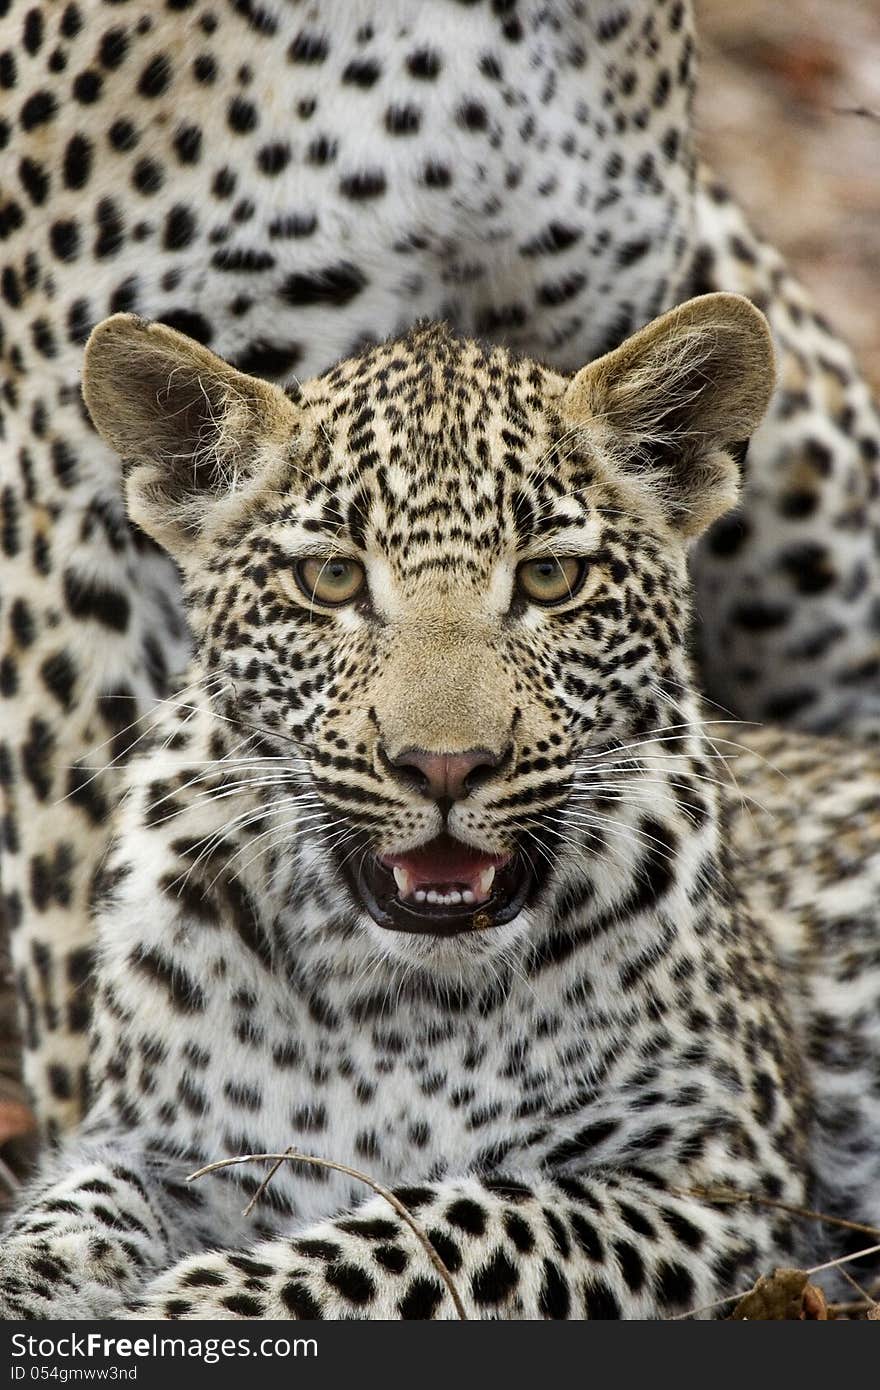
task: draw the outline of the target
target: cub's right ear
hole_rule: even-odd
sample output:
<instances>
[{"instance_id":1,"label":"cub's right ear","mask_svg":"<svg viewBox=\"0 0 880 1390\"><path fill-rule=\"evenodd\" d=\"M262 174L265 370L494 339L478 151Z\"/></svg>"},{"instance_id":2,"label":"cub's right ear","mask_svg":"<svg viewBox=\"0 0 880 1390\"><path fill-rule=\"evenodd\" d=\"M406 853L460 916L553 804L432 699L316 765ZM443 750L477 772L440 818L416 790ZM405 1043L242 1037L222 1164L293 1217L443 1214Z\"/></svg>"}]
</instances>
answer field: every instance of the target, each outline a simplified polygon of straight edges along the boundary
<instances>
[{"instance_id":1,"label":"cub's right ear","mask_svg":"<svg viewBox=\"0 0 880 1390\"><path fill-rule=\"evenodd\" d=\"M82 394L97 430L123 458L130 517L172 554L187 550L202 528L214 504L242 490L271 457L272 447L288 442L300 427L297 410L280 388L240 372L205 347L160 323L151 323L129 314L118 314L97 325L86 344Z\"/></svg>"},{"instance_id":2,"label":"cub's right ear","mask_svg":"<svg viewBox=\"0 0 880 1390\"><path fill-rule=\"evenodd\" d=\"M743 445L760 422L772 395L775 373L773 348L767 320L745 297L727 293L716 293L690 299L646 326L614 350L583 368L572 380L563 398L563 412L591 429L624 475L651 494L669 523L685 540L696 537L736 502L739 484L739 464Z\"/></svg>"}]
</instances>

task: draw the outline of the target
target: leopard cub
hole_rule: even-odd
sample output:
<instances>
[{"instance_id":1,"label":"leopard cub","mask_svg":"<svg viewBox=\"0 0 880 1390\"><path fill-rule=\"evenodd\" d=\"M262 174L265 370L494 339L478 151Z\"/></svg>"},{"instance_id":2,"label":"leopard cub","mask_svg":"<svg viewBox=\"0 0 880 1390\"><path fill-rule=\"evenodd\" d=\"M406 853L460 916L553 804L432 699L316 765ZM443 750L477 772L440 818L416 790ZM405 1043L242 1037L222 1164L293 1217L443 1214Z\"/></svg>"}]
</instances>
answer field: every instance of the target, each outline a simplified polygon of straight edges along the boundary
<instances>
[{"instance_id":1,"label":"leopard cub","mask_svg":"<svg viewBox=\"0 0 880 1390\"><path fill-rule=\"evenodd\" d=\"M244 1217L265 1168L242 1162L187 1185L184 1176L213 1159L299 1148L365 1171L395 1189L430 1237L469 1317L645 1317L710 1303L797 1250L796 1223L778 1207L711 1201L720 1188L802 1205L820 1163L809 1144L823 1104L799 1034L834 972L780 979L781 950L814 924L804 903L779 912L751 869L737 800L689 682L687 546L737 500L737 447L759 423L773 387L773 352L763 316L739 296L715 294L688 301L570 378L429 324L344 362L292 392L246 375L171 328L122 314L100 324L88 344L83 392L93 421L125 462L128 512L179 564L197 657L130 769L109 855L93 891L99 945L92 1038L96 1093L82 1130L51 1157L15 1216L0 1252L3 1306L10 1317L120 1316L129 1305L161 1317L455 1317L456 1303L408 1225L342 1174L288 1162ZM827 746L805 740L798 754L831 776ZM768 776L757 736L747 791ZM859 931L876 928L877 894L863 902ZM880 767L861 774L876 798Z\"/></svg>"}]
</instances>

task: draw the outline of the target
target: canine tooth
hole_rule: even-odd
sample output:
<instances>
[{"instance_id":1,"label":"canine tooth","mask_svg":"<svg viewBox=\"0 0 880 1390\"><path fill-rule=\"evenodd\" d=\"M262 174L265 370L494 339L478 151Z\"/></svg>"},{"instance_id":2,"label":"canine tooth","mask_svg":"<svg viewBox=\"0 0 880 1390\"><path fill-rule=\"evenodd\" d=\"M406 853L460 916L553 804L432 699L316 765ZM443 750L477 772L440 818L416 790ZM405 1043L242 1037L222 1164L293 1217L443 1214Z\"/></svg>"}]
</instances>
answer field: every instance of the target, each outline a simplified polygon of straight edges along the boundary
<instances>
[{"instance_id":1,"label":"canine tooth","mask_svg":"<svg viewBox=\"0 0 880 1390\"><path fill-rule=\"evenodd\" d=\"M462 891L462 901L467 904L473 904L475 901L475 894L469 889Z\"/></svg>"},{"instance_id":2,"label":"canine tooth","mask_svg":"<svg viewBox=\"0 0 880 1390\"><path fill-rule=\"evenodd\" d=\"M420 889L415 891L415 900L421 903L425 902L426 898L426 894L425 890Z\"/></svg>"},{"instance_id":3,"label":"canine tooth","mask_svg":"<svg viewBox=\"0 0 880 1390\"><path fill-rule=\"evenodd\" d=\"M490 866L480 873L477 880L477 891L482 896L488 896L490 892L495 876L496 871L494 866Z\"/></svg>"},{"instance_id":4,"label":"canine tooth","mask_svg":"<svg viewBox=\"0 0 880 1390\"><path fill-rule=\"evenodd\" d=\"M412 875L404 868L396 866L393 869L393 874L401 897L406 897L410 895L412 888Z\"/></svg>"}]
</instances>

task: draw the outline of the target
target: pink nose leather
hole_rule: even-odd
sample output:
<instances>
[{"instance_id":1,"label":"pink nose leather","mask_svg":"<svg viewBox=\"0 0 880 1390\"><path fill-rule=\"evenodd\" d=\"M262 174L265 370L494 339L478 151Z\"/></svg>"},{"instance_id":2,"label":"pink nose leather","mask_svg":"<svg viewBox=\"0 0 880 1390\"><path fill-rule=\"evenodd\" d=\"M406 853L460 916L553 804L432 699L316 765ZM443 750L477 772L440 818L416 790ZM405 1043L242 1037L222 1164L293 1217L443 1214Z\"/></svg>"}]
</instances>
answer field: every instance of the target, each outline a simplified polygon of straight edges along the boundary
<instances>
[{"instance_id":1,"label":"pink nose leather","mask_svg":"<svg viewBox=\"0 0 880 1390\"><path fill-rule=\"evenodd\" d=\"M467 780L477 769L495 767L498 760L486 749L475 749L453 754L440 754L421 751L417 749L406 749L393 760L393 766L420 774L426 785L426 790L436 801L454 801L462 799L468 794Z\"/></svg>"}]
</instances>

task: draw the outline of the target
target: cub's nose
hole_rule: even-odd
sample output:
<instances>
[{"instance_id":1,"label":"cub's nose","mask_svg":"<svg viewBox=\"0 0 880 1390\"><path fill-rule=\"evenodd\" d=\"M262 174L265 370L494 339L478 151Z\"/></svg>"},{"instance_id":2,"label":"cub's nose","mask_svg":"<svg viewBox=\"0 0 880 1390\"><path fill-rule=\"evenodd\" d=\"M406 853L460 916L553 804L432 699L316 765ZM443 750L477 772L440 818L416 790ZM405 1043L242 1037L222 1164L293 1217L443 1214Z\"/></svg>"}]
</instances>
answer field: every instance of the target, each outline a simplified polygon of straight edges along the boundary
<instances>
[{"instance_id":1,"label":"cub's nose","mask_svg":"<svg viewBox=\"0 0 880 1390\"><path fill-rule=\"evenodd\" d=\"M434 753L414 748L403 749L394 759L385 757L386 764L398 774L439 803L450 803L463 799L492 773L503 759L484 749L472 749L459 753Z\"/></svg>"}]
</instances>

